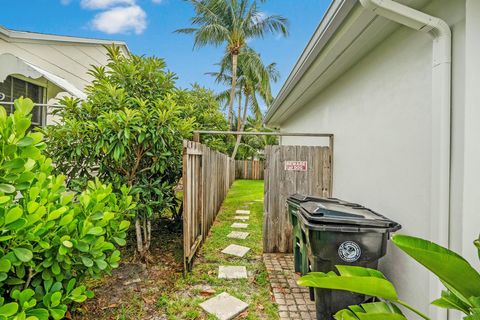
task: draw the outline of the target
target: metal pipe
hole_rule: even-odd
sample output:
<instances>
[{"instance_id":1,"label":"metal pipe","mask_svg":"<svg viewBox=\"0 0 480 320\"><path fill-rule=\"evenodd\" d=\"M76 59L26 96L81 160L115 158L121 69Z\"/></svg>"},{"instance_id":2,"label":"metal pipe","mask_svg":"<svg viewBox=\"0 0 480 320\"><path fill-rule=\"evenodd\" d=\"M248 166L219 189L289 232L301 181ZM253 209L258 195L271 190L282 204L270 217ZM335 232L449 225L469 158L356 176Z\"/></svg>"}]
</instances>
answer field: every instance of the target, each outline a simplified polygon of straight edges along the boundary
<instances>
[{"instance_id":1,"label":"metal pipe","mask_svg":"<svg viewBox=\"0 0 480 320\"><path fill-rule=\"evenodd\" d=\"M195 134L221 134L244 135L255 135L278 136L291 136L314 137L326 137L331 138L335 135L331 134L321 133L294 133L272 132L260 132L228 131L200 130L196 130L192 132Z\"/></svg>"}]
</instances>

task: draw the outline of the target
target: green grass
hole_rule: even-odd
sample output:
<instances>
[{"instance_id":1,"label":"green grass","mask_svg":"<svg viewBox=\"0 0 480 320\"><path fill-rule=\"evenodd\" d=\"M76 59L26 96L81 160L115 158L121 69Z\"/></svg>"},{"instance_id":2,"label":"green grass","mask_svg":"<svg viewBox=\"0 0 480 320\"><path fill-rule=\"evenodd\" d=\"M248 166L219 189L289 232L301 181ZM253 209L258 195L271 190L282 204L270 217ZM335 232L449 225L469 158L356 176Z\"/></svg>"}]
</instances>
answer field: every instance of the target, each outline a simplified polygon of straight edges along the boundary
<instances>
[{"instance_id":1,"label":"green grass","mask_svg":"<svg viewBox=\"0 0 480 320\"><path fill-rule=\"evenodd\" d=\"M168 296L161 296L156 306L167 314L169 319L199 319L204 313L198 305L210 297L205 297L201 295L202 288L209 287L215 291L215 295L226 292L244 301L250 305L244 318L249 320L260 319L278 319L277 306L271 301L270 288L266 271L262 259L262 241L263 201L254 201L263 199L263 181L238 180L233 185L220 211L208 237L195 261L193 271L184 278L180 279L176 282L175 293ZM231 224L235 222L234 218L236 209L243 209L250 210L250 220L246 221L249 225L248 229L237 231L245 231L251 233L246 240L226 238L228 234L232 231ZM249 274L249 279L234 280L218 279L217 274L219 265L245 265ZM244 258L230 257L220 252L230 244L237 244L252 248ZM216 319L211 316L206 316L206 319Z\"/></svg>"}]
</instances>

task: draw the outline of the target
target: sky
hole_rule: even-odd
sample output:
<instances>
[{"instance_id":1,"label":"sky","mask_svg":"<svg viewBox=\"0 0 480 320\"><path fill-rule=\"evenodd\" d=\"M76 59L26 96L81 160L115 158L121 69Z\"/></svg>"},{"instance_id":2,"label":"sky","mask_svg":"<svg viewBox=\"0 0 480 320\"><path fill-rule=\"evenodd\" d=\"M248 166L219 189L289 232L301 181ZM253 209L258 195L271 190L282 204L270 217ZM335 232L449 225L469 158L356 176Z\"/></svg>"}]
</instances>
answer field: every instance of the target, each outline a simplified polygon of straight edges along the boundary
<instances>
[{"instance_id":1,"label":"sky","mask_svg":"<svg viewBox=\"0 0 480 320\"><path fill-rule=\"evenodd\" d=\"M225 88L215 83L211 76L204 74L217 70L216 64L224 52L222 48L208 47L193 50L193 35L173 33L176 29L190 27L190 18L194 14L190 4L183 0L0 0L2 7L0 25L11 29L63 35L120 40L127 42L129 48L134 54L160 57L165 59L168 69L176 73L178 77L177 84L185 89L195 82L219 92ZM259 40L254 40L248 43L260 53L266 64L276 62L281 77L279 81L272 86L274 95L278 92L320 21L331 0L270 0L259 5L261 11L269 15L280 14L289 19L289 30L290 34L287 38L271 35Z\"/></svg>"}]
</instances>

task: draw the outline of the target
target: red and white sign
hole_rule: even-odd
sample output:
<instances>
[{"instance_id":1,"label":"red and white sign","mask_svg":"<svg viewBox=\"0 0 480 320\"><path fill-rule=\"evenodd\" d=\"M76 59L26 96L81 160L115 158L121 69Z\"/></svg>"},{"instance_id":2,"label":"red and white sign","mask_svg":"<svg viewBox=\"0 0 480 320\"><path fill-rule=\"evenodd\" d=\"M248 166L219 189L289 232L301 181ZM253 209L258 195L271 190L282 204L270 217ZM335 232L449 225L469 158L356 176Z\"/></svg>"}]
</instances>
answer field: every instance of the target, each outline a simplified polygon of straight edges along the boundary
<instances>
[{"instance_id":1,"label":"red and white sign","mask_svg":"<svg viewBox=\"0 0 480 320\"><path fill-rule=\"evenodd\" d=\"M307 171L308 169L308 165L307 161L285 161L285 171Z\"/></svg>"}]
</instances>

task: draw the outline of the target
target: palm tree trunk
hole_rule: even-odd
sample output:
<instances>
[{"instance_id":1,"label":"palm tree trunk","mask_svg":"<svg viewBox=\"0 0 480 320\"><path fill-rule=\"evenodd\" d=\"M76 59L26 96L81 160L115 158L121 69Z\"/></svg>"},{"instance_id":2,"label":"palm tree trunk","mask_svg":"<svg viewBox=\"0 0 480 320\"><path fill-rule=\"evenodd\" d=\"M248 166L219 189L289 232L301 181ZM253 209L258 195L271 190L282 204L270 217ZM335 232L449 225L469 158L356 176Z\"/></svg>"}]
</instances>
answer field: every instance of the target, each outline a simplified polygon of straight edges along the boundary
<instances>
[{"instance_id":1,"label":"palm tree trunk","mask_svg":"<svg viewBox=\"0 0 480 320\"><path fill-rule=\"evenodd\" d=\"M237 123L237 131L240 131L241 123L241 117L240 117L242 105L242 96L241 92L239 92L238 99L238 113L237 111L238 116Z\"/></svg>"},{"instance_id":2,"label":"palm tree trunk","mask_svg":"<svg viewBox=\"0 0 480 320\"><path fill-rule=\"evenodd\" d=\"M245 94L245 103L243 113L242 122L241 127L239 131L242 132L244 131L246 121L247 109L248 109L249 95L247 94ZM236 143L231 157L233 159L235 159L242 136L240 133L237 137Z\"/></svg>"},{"instance_id":3,"label":"palm tree trunk","mask_svg":"<svg viewBox=\"0 0 480 320\"><path fill-rule=\"evenodd\" d=\"M237 79L237 70L238 58L238 54L234 53L232 53L232 79L230 97L228 115L229 130L230 129L232 128L233 116L233 106L235 98L236 87Z\"/></svg>"}]
</instances>

